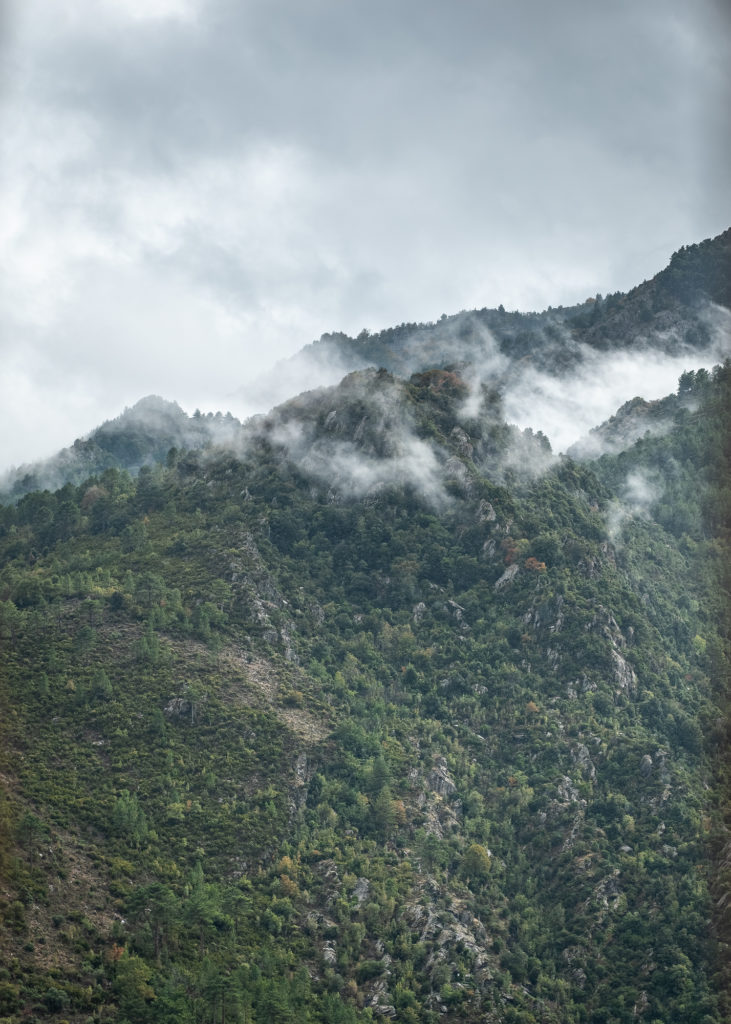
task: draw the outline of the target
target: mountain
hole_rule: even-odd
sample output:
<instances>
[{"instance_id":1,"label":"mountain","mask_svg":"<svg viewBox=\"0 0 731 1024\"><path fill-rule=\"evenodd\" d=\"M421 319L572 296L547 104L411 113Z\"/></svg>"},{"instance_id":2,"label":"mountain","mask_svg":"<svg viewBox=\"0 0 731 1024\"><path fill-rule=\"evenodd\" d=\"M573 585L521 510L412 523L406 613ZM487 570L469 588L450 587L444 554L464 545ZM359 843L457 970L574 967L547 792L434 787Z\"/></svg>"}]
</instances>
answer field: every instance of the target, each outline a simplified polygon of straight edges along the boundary
<instances>
[{"instance_id":1,"label":"mountain","mask_svg":"<svg viewBox=\"0 0 731 1024\"><path fill-rule=\"evenodd\" d=\"M729 1019L728 613L730 365L684 374L676 396L619 412L597 459L555 457L545 436L506 424L500 388L439 366L402 378L384 368L355 371L334 387L314 389L241 426L228 446L171 451L133 476L113 466L55 492L31 492L0 509L0 1012L8 1020L171 1022L492 1022L570 1024L623 1022L717 1024ZM636 438L632 420L663 423Z\"/></svg>"},{"instance_id":2,"label":"mountain","mask_svg":"<svg viewBox=\"0 0 731 1024\"><path fill-rule=\"evenodd\" d=\"M189 417L177 404L154 395L142 399L115 419L107 421L84 438L78 440L49 459L8 471L0 481L0 499L7 501L16 500L24 494L36 490L54 490L69 482L77 484L93 474L100 473L109 468L123 469L135 474L143 467L164 462L170 449L200 449L216 444L230 444L241 424L230 414L202 415L199 411Z\"/></svg>"}]
</instances>

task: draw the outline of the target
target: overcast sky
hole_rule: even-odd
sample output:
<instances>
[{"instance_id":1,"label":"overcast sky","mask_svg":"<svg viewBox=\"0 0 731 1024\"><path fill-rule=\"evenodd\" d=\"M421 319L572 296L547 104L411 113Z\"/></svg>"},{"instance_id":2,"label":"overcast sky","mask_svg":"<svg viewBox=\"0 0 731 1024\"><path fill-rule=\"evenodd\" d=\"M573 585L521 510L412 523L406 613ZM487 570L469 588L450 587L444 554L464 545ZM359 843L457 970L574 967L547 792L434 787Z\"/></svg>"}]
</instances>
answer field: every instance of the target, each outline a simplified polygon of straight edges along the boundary
<instances>
[{"instance_id":1,"label":"overcast sky","mask_svg":"<svg viewBox=\"0 0 731 1024\"><path fill-rule=\"evenodd\" d=\"M731 223L728 132L731 26L722 0L608 0L514 0L57 0L0 0L0 259L0 468L51 453L150 392L178 401L185 407L248 413L230 397L247 379L329 330L357 332L482 306L539 309L631 287L658 271L677 247L717 234Z\"/></svg>"}]
</instances>

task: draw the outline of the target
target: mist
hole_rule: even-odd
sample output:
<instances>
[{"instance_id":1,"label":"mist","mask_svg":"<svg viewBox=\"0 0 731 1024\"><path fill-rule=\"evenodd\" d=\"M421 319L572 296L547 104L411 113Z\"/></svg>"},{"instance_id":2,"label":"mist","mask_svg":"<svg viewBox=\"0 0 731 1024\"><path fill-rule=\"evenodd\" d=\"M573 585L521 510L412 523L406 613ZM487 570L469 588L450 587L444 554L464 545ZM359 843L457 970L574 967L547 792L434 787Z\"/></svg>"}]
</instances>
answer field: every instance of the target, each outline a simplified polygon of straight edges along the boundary
<instances>
[{"instance_id":1,"label":"mist","mask_svg":"<svg viewBox=\"0 0 731 1024\"><path fill-rule=\"evenodd\" d=\"M533 478L545 472L561 452L585 459L627 447L648 431L661 434L668 426L649 403L676 392L678 379L685 370L710 369L731 352L731 311L713 303L663 309L649 325L641 315L643 298L622 297L620 328L605 317L594 330L590 304L540 313L506 313L504 309L463 312L425 324L403 324L374 335L364 330L355 338L341 333L327 334L266 372L254 373L240 384L234 364L228 369L229 395L211 398L209 377L194 375L177 358L156 367L182 405L159 433L176 448L233 443L231 424L258 416L271 424L279 443L302 468L343 495L362 497L390 484L415 486L433 506L445 506L450 453L420 439L405 406L401 379L436 368L453 368L468 389L454 420L470 434L470 422L485 417L515 427L509 445L494 454L484 447L474 455L480 472L498 481ZM74 445L44 467L32 467L40 484L48 487L109 464L87 448ZM315 430L313 411L328 401L339 402L336 392L368 407L360 423L351 423L336 407L325 409L322 434ZM131 385L132 372L126 378L122 366L146 361L143 337L132 350L118 346L115 386ZM160 428L155 405L138 404L128 411L125 427L153 431ZM29 399L28 418L44 415L34 407L44 394L26 395L21 371L3 378L0 389ZM204 346L193 339L203 322L182 323L178 337L181 347L196 346L199 360L205 358ZM182 420L198 408L227 410L226 416L197 416L191 428ZM67 399L83 408L89 396L77 393L70 380L64 382ZM0 485L9 494L23 473L8 473ZM262 339L260 360L276 357ZM127 465L134 472L140 467L133 458ZM620 410L616 423L607 423ZM215 371L223 379L225 367Z\"/></svg>"},{"instance_id":2,"label":"mist","mask_svg":"<svg viewBox=\"0 0 731 1024\"><path fill-rule=\"evenodd\" d=\"M265 413L295 396L315 389L334 386L353 370L366 369L369 364L366 360L361 361L343 358L334 348L324 352L308 347L288 359L283 359L245 382L227 397L227 401L245 417Z\"/></svg>"},{"instance_id":3,"label":"mist","mask_svg":"<svg viewBox=\"0 0 731 1024\"><path fill-rule=\"evenodd\" d=\"M276 409L268 417L258 418L247 425L252 437L263 436L280 448L285 457L328 489L331 500L358 498L375 494L386 487L401 486L411 487L434 508L443 509L452 501L445 488L448 453L417 435L416 424L406 402L402 384L382 372L369 371L350 373L337 387L322 388L306 393Z\"/></svg>"},{"instance_id":4,"label":"mist","mask_svg":"<svg viewBox=\"0 0 731 1024\"><path fill-rule=\"evenodd\" d=\"M704 368L709 370L731 354L731 312L714 306L709 313L711 341L708 346L700 350L677 342L665 349L669 339L656 337L646 338L643 347L599 352L584 345L579 346L573 358L574 365L559 375L531 364L514 367L502 391L506 420L521 427L542 431L549 439L554 452L565 453L574 445L587 438L591 430L608 420L626 402L638 396L650 402L676 392L679 377L686 370ZM602 451L598 437L590 438L586 454L599 455ZM655 433L663 428L658 424L654 426Z\"/></svg>"},{"instance_id":5,"label":"mist","mask_svg":"<svg viewBox=\"0 0 731 1024\"><path fill-rule=\"evenodd\" d=\"M610 503L606 516L608 537L616 545L621 542L621 531L626 521L634 517L648 520L651 516L651 507L663 497L664 485L658 472L654 470L645 470L637 468L629 472L618 492L619 497Z\"/></svg>"},{"instance_id":6,"label":"mist","mask_svg":"<svg viewBox=\"0 0 731 1024\"><path fill-rule=\"evenodd\" d=\"M676 392L679 376L687 369L711 368L731 353L731 312L709 303L702 317L710 342L700 350L685 343L681 332L652 332L638 339L634 347L599 351L575 340L561 320L548 318L538 332L529 356L513 355L474 314L461 314L433 325L423 325L387 352L388 369L405 377L434 367L455 366L469 387L469 394L459 415L466 420L481 414L485 388L499 390L505 419L519 428L542 432L549 439L554 455L565 453L580 441L582 457L596 457L608 448L600 435L589 433L614 415L621 406L637 396L651 402ZM275 404L304 389L336 384L346 371L368 367L367 355L358 351L357 340L340 335L309 346L237 391L236 402L254 411L257 402ZM656 422L642 427L660 433L664 426ZM516 450L515 463L520 464L520 451Z\"/></svg>"},{"instance_id":7,"label":"mist","mask_svg":"<svg viewBox=\"0 0 731 1024\"><path fill-rule=\"evenodd\" d=\"M106 421L89 434L57 452L52 457L0 473L0 496L8 501L31 489L54 491L68 482L77 484L109 467L123 467L135 475L142 466L163 463L170 449L182 450L215 447L237 450L242 440L242 424L231 415L197 413L190 417L176 402L166 401L156 396L148 396L125 410L115 419Z\"/></svg>"}]
</instances>

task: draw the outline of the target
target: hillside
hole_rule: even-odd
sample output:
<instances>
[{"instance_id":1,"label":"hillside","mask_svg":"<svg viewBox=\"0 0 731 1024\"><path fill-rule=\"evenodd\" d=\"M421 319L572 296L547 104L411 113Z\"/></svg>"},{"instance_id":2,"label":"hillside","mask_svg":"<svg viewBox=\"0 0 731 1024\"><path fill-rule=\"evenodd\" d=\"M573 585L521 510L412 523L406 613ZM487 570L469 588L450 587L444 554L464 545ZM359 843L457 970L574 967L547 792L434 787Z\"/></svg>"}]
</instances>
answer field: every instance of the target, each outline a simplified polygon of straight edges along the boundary
<instances>
[{"instance_id":1,"label":"hillside","mask_svg":"<svg viewBox=\"0 0 731 1024\"><path fill-rule=\"evenodd\" d=\"M135 475L143 467L164 462L170 449L202 449L215 444L232 443L241 423L229 414L203 415L198 411L190 417L177 404L155 396L147 396L112 420L108 421L48 459L8 471L0 479L0 501L14 501L33 490L55 490L67 483L78 484L90 476L110 468L125 470Z\"/></svg>"},{"instance_id":2,"label":"hillside","mask_svg":"<svg viewBox=\"0 0 731 1024\"><path fill-rule=\"evenodd\" d=\"M728 366L687 376L662 409L663 428L593 462L553 458L547 438L505 424L499 392L483 385L478 401L458 373L436 369L401 380L384 370L353 373L338 386L306 393L238 431L232 446L168 453L164 465L142 466L136 479L116 468L0 509L0 701L2 734L0 1016L13 1021L250 1022L471 1021L570 1024L622 1022L717 1024L728 1019L728 817L726 761L728 500Z\"/></svg>"}]
</instances>

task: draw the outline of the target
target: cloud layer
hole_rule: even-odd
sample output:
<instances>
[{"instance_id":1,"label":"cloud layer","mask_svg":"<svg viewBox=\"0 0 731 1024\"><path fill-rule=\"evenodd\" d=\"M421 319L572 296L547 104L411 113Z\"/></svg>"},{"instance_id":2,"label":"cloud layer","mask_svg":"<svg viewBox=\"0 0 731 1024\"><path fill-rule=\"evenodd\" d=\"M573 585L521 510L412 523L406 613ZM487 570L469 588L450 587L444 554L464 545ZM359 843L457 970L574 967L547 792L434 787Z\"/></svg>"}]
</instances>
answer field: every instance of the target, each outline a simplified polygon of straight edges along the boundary
<instances>
[{"instance_id":1,"label":"cloud layer","mask_svg":"<svg viewBox=\"0 0 731 1024\"><path fill-rule=\"evenodd\" d=\"M2 304L0 400L4 414L0 465L48 453L150 391L176 399L188 408L227 407L229 395L267 366L328 330L357 331L501 302L509 308L543 308L630 286L657 270L677 246L717 233L731 221L724 149L729 35L721 6L705 0L691 7L676 0L598 7L571 1L494 6L471 0L454 6L436 0L342 4L323 0L304 5L284 0L55 0L52 17L42 0L9 0L5 12L0 147Z\"/></svg>"}]
</instances>

